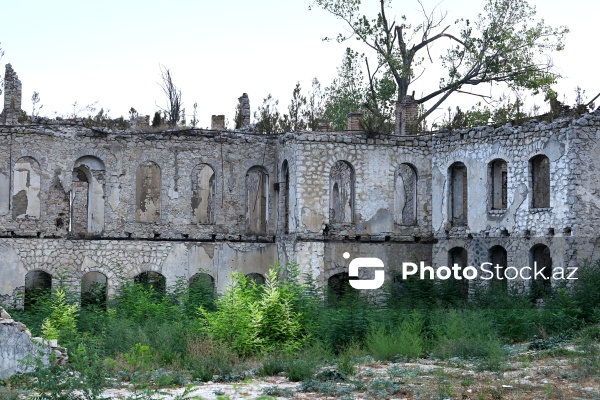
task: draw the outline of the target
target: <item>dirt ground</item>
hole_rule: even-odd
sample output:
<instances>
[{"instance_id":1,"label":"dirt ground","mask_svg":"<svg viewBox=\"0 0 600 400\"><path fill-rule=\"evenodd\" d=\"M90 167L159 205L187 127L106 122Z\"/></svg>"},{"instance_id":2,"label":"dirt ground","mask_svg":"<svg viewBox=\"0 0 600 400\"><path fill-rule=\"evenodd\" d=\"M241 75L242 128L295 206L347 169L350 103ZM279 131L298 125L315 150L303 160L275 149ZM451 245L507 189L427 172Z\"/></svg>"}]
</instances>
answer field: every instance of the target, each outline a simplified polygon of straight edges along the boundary
<instances>
[{"instance_id":1,"label":"dirt ground","mask_svg":"<svg viewBox=\"0 0 600 400\"><path fill-rule=\"evenodd\" d=\"M563 347L541 351L530 351L525 347L513 349L513 356L493 371L482 370L481 362L457 359L443 361L435 360L418 360L411 362L384 363L376 362L369 357L357 360L354 374L347 375L337 372L334 366L323 368L313 380L304 383L290 382L283 376L277 376L249 379L236 383L225 383L209 382L188 387L188 392L183 396L185 388L160 389L160 393L155 393L153 398L169 400L230 399L393 399L594 399L600 399L600 376L585 365L589 360L571 344L567 343ZM104 394L115 399L126 399L132 395L130 389L108 389Z\"/></svg>"}]
</instances>

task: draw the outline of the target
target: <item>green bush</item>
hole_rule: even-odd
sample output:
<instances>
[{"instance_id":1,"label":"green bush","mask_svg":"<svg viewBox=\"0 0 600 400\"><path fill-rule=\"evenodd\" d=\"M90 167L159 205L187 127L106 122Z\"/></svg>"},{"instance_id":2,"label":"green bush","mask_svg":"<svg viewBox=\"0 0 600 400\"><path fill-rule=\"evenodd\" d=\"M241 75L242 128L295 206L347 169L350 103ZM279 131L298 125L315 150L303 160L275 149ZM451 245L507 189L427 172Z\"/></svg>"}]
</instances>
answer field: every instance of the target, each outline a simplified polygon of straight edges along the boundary
<instances>
[{"instance_id":1,"label":"green bush","mask_svg":"<svg viewBox=\"0 0 600 400\"><path fill-rule=\"evenodd\" d=\"M232 282L222 297L216 301L216 311L211 312L201 307L200 312L206 323L206 331L214 339L230 344L239 354L244 355L277 349L293 350L300 348L306 339L301 323L301 313L295 310L293 305L297 300L296 296L297 292L290 290L280 282L279 267L275 266L269 270L265 285L259 286L254 281L250 282L247 277L240 273L233 273Z\"/></svg>"},{"instance_id":2,"label":"green bush","mask_svg":"<svg viewBox=\"0 0 600 400\"><path fill-rule=\"evenodd\" d=\"M578 270L578 278L575 282L571 296L577 306L580 310L580 318L587 322L600 322L600 292L598 289L598 284L600 281L600 259L594 262L588 261Z\"/></svg>"},{"instance_id":3,"label":"green bush","mask_svg":"<svg viewBox=\"0 0 600 400\"><path fill-rule=\"evenodd\" d=\"M448 309L450 310L437 310L432 315L430 328L433 335L432 340L432 355L444 359L455 357L484 359L491 358L499 359L502 355L506 356L496 332L492 318L484 311Z\"/></svg>"},{"instance_id":4,"label":"green bush","mask_svg":"<svg viewBox=\"0 0 600 400\"><path fill-rule=\"evenodd\" d=\"M69 342L75 339L77 335L77 325L76 321L78 314L79 304L67 304L65 297L65 292L62 288L58 288L53 294L52 298L51 313L42 323L42 336L46 339L55 339L61 342Z\"/></svg>"},{"instance_id":5,"label":"green bush","mask_svg":"<svg viewBox=\"0 0 600 400\"><path fill-rule=\"evenodd\" d=\"M425 345L423 327L424 329L424 322L421 316L417 311L414 311L404 318L398 326L391 329L386 328L381 325L369 331L365 343L371 355L377 359L382 360L393 360L399 357L403 359L417 358L423 354Z\"/></svg>"}]
</instances>

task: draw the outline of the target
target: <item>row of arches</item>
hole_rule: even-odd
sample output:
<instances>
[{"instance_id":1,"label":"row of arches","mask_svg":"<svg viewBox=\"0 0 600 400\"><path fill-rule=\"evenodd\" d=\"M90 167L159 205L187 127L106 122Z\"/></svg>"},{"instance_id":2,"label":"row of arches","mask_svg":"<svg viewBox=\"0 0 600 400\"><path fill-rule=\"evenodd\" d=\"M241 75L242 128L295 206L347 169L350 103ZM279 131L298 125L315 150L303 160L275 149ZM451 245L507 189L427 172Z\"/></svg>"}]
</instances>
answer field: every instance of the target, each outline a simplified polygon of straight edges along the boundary
<instances>
[{"instance_id":1,"label":"row of arches","mask_svg":"<svg viewBox=\"0 0 600 400\"><path fill-rule=\"evenodd\" d=\"M530 288L533 298L541 297L551 288L552 266L552 258L548 246L541 244L536 244L529 249L529 264L532 271L535 265L541 273L532 277ZM498 279L498 274L502 277L509 276L506 270L508 266L508 261L507 252L505 248L499 245L495 245L488 250L488 262L492 264L494 269L499 265L499 269L494 271L494 277L490 280L490 284L500 287L505 291L508 287L508 279ZM467 250L461 247L456 247L449 250L448 255L448 265L458 264L462 269L468 265L468 255ZM461 281L457 281L462 287L460 292L463 298L468 298L469 281L464 279Z\"/></svg>"},{"instance_id":2,"label":"row of arches","mask_svg":"<svg viewBox=\"0 0 600 400\"><path fill-rule=\"evenodd\" d=\"M97 271L91 271L82 276L81 281L81 305L95 305L104 306L108 295L108 277L101 272ZM52 286L52 275L42 270L35 270L27 273L25 277L25 282L24 303L26 308L35 304L37 297L51 292ZM133 279L134 283L144 285L150 287L161 294L165 294L167 287L165 276L157 272L151 271L147 271L136 275ZM188 286L190 290L201 290L214 294L216 290L216 283L214 278L208 273L197 273L190 278L188 282ZM261 285L265 283L265 276L259 273L250 273L246 275L249 280Z\"/></svg>"},{"instance_id":3,"label":"row of arches","mask_svg":"<svg viewBox=\"0 0 600 400\"><path fill-rule=\"evenodd\" d=\"M105 177L105 163L95 156L87 155L75 160L72 172L72 190L69 197L70 223L69 230L78 233L100 233L104 227L105 197L104 193ZM20 157L13 166L12 215L16 219L39 219L41 215L41 170L39 162L32 157ZM161 216L162 179L160 166L153 161L145 161L137 167L135 178L135 217L137 222L160 222ZM199 224L215 224L216 200L216 182L214 169L209 164L199 164L191 171L191 222ZM268 194L269 176L265 168L256 165L248 170L246 176L246 187L247 229L253 233L265 233L268 219Z\"/></svg>"},{"instance_id":4,"label":"row of arches","mask_svg":"<svg viewBox=\"0 0 600 400\"><path fill-rule=\"evenodd\" d=\"M552 265L552 259L549 248L543 244L537 244L532 246L529 252L529 263L532 270L536 264L539 271L543 271L538 275L533 277L530 288L533 299L541 298L551 289ZM503 277L510 276L505 272L508 265L507 252L505 248L499 245L495 245L488 250L488 262L493 265L494 273L493 279L489 280L490 285L505 291L508 290L508 279ZM334 296L340 298L350 292L356 292L349 285L349 276L347 272L341 272L331 276L327 282L328 288ZM456 264L463 269L468 265L468 251L460 246L449 249L447 262L450 267ZM452 285L451 290L456 298L467 300L469 295L469 280L465 279L455 280L451 278L447 281ZM403 280L398 276L394 276L394 284L401 284ZM499 270L494 269L499 265ZM503 278L498 280L498 276Z\"/></svg>"},{"instance_id":5,"label":"row of arches","mask_svg":"<svg viewBox=\"0 0 600 400\"><path fill-rule=\"evenodd\" d=\"M453 226L466 226L468 221L468 181L467 168L463 162L455 162L448 169L449 189L449 199L448 204L449 220ZM550 208L550 161L547 156L540 154L529 159L530 208ZM488 210L505 210L508 206L508 163L502 159L495 159L488 164Z\"/></svg>"}]
</instances>

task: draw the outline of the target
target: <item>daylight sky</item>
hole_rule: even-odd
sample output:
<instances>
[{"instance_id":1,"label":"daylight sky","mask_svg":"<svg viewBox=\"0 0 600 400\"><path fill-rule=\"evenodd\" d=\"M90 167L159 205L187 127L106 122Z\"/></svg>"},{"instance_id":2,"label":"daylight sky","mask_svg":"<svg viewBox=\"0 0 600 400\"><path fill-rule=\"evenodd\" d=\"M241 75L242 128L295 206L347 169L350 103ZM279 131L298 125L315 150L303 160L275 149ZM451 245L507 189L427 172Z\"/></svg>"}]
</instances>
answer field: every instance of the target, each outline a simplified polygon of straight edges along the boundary
<instances>
[{"instance_id":1,"label":"daylight sky","mask_svg":"<svg viewBox=\"0 0 600 400\"><path fill-rule=\"evenodd\" d=\"M284 0L160 1L150 0L60 1L1 1L0 44L5 53L1 64L11 63L23 83L23 108L30 114L32 91L39 92L42 106L41 115L52 116L72 113L74 101L80 106L98 101L97 108L110 109L110 117L126 116L132 106L142 115L152 115L164 101L158 82L161 64L171 69L175 84L181 88L188 121L195 101L198 105L199 127L209 127L211 114L225 114L231 124L238 97L244 92L249 94L253 113L269 93L280 101L279 110L285 111L295 84L299 81L306 95L313 77L317 77L324 87L331 84L347 44L321 42L322 37L335 35L344 29L343 23L320 9L309 10L310 0ZM597 31L600 2L587 0L529 0L537 9L537 16L553 26L565 25L570 28L565 51L552 55L558 70L565 78L554 88L571 103L575 100L574 89L579 84L590 99L600 92L600 82L597 78ZM483 8L484 0L453 0L437 1L423 0L425 7L449 11L446 21L449 25L459 18L474 18ZM388 16L406 14L409 21L422 22L417 0L396 0ZM436 88L439 78L434 67L410 89L426 93ZM465 105L469 100L451 96L444 106ZM354 46L358 43L353 39L348 45ZM377 5L375 0L362 1Z\"/></svg>"}]
</instances>

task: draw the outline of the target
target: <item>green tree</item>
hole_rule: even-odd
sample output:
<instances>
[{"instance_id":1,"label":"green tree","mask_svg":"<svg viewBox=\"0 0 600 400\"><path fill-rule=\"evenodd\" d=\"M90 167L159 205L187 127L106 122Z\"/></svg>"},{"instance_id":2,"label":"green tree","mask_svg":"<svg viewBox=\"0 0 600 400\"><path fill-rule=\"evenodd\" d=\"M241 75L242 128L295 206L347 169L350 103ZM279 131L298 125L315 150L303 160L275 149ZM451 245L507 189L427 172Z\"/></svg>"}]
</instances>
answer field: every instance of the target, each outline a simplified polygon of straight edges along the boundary
<instances>
[{"instance_id":1,"label":"green tree","mask_svg":"<svg viewBox=\"0 0 600 400\"><path fill-rule=\"evenodd\" d=\"M338 69L338 75L333 81L330 86L325 89L324 102L324 118L330 122L332 130L345 130L347 127L347 113L361 111L365 102L365 87L363 74L359 62L359 54L351 49L347 47L342 63Z\"/></svg>"},{"instance_id":2,"label":"green tree","mask_svg":"<svg viewBox=\"0 0 600 400\"><path fill-rule=\"evenodd\" d=\"M306 129L307 125L305 118L306 113L305 109L307 104L307 98L301 94L301 87L299 81L295 87L293 91L292 99L288 107L289 112L288 116L289 123L284 127L283 131L288 131L295 132L301 130Z\"/></svg>"},{"instance_id":3,"label":"green tree","mask_svg":"<svg viewBox=\"0 0 600 400\"><path fill-rule=\"evenodd\" d=\"M562 50L564 37L569 30L565 27L553 28L535 19L536 10L524 0L488 0L484 8L475 21L460 19L453 25L444 25L445 13L438 18L422 9L426 21L416 26L409 25L404 16L398 21L388 18L386 12L391 6L392 0L380 0L380 9L374 19L360 13L361 0L314 0L313 4L329 12L349 26L350 35L338 34L336 41L342 42L353 36L369 47L376 54L378 65L373 70L373 76L382 68L381 73L391 75L397 87L396 98L400 102L409 92L409 88L417 76L415 69L424 69L425 53L429 62L434 63L429 51L431 46L445 40L449 45L439 61L448 75L439 78L439 88L415 100L419 105L428 104L420 116L420 121L425 119L451 95L458 92L479 95L475 92L464 90L485 83L502 83L513 89L529 90L536 94L541 91L548 96L553 93L550 87L561 76L554 71L552 60L547 53Z\"/></svg>"},{"instance_id":4,"label":"green tree","mask_svg":"<svg viewBox=\"0 0 600 400\"><path fill-rule=\"evenodd\" d=\"M279 101L274 99L270 93L263 101L263 103L254 114L254 117L256 121L256 129L259 133L266 134L282 133L282 125L285 121L277 109Z\"/></svg>"}]
</instances>

